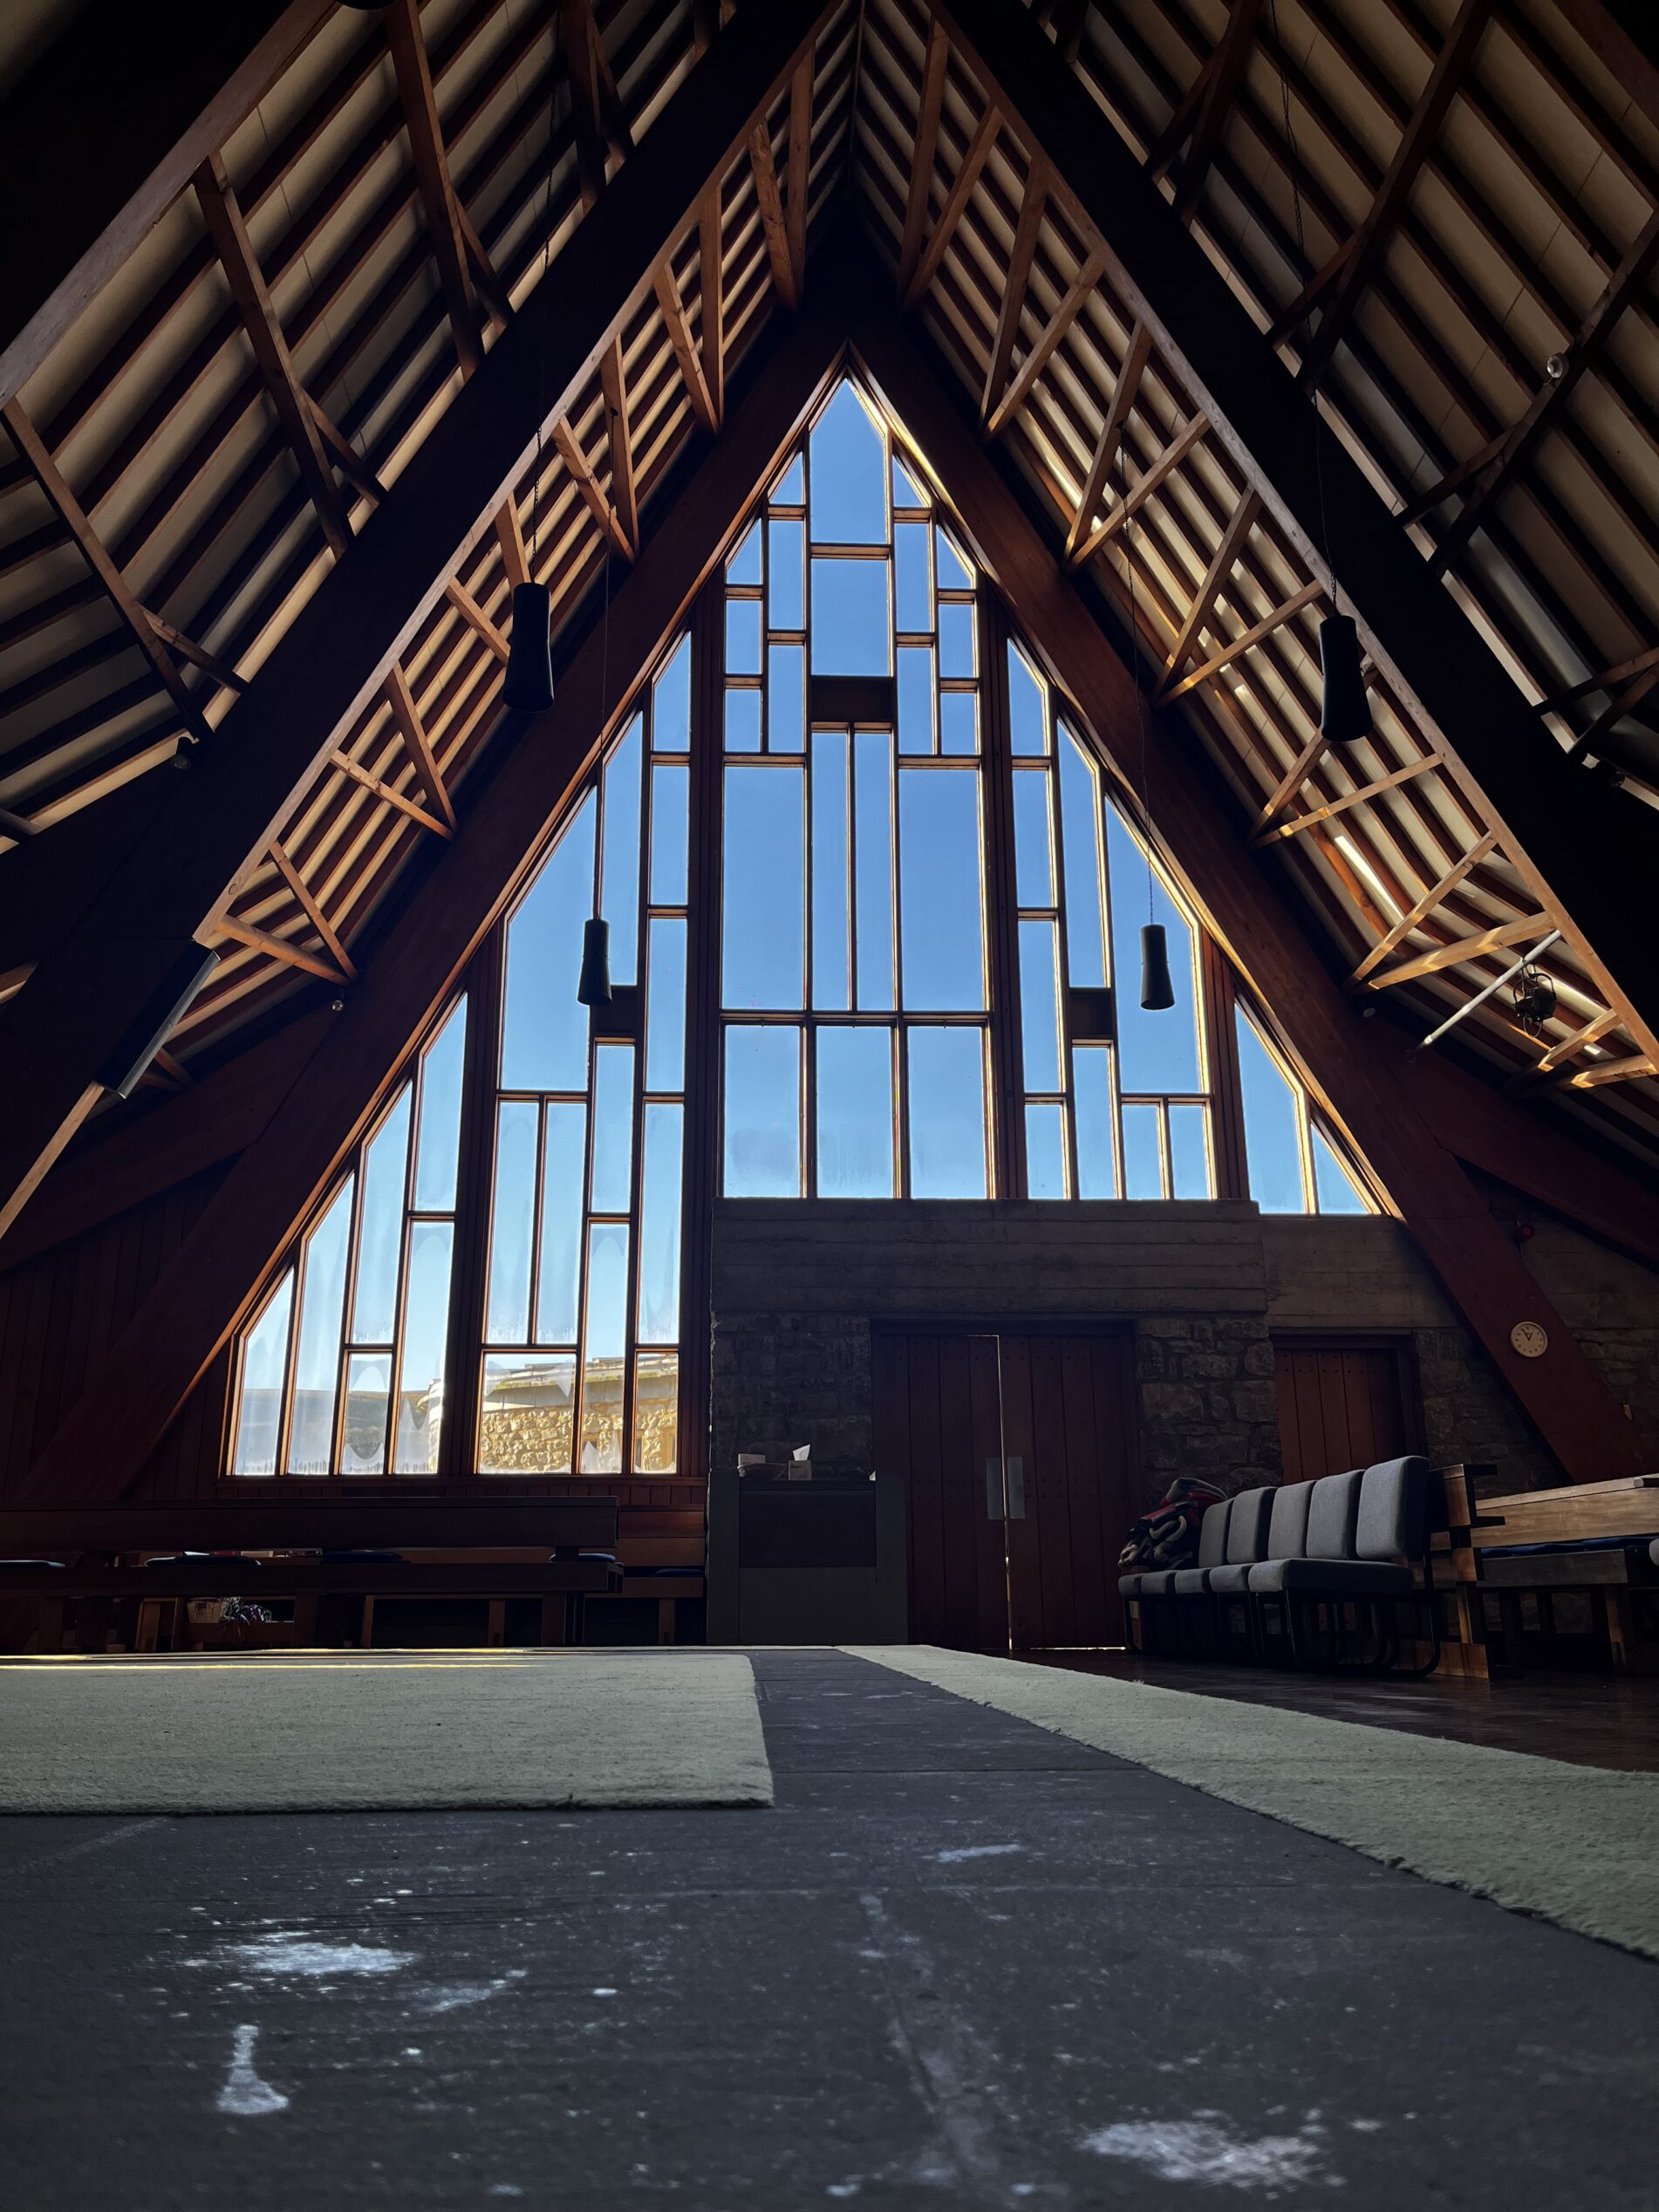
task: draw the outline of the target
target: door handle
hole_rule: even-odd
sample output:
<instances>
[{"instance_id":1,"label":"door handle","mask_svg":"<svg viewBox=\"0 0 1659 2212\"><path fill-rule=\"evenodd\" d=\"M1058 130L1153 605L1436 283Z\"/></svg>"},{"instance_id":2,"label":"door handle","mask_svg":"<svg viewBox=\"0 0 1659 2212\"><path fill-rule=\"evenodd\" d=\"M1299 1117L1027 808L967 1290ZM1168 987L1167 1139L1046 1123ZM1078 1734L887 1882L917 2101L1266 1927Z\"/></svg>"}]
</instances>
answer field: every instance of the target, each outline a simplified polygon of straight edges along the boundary
<instances>
[{"instance_id":1,"label":"door handle","mask_svg":"<svg viewBox=\"0 0 1659 2212\"><path fill-rule=\"evenodd\" d=\"M1007 1473L1007 1516L1011 1520L1026 1519L1025 1494L1022 1458L1015 1456L1008 1458L1006 1463Z\"/></svg>"},{"instance_id":2,"label":"door handle","mask_svg":"<svg viewBox=\"0 0 1659 2212\"><path fill-rule=\"evenodd\" d=\"M986 1460L987 1505L988 1520L995 1522L1004 1520L1005 1515L1001 1459L993 1457Z\"/></svg>"}]
</instances>

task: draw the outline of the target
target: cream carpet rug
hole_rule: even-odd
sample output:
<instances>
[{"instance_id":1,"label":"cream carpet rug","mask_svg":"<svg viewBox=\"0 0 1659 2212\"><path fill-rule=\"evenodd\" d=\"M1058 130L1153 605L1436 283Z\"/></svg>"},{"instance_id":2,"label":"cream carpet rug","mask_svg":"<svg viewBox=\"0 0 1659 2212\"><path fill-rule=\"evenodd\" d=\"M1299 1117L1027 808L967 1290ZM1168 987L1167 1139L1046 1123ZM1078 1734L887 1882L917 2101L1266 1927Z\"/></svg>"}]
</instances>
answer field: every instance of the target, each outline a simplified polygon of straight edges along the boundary
<instances>
[{"instance_id":1,"label":"cream carpet rug","mask_svg":"<svg viewBox=\"0 0 1659 2212\"><path fill-rule=\"evenodd\" d=\"M916 1646L854 1649L857 1656L1141 1765L1222 1799L1348 1846L1366 1856L1659 1959L1659 1775L1615 1772L1043 1666Z\"/></svg>"},{"instance_id":2,"label":"cream carpet rug","mask_svg":"<svg viewBox=\"0 0 1659 2212\"><path fill-rule=\"evenodd\" d=\"M763 1806L774 1796L751 1667L743 1656L669 1650L324 1655L309 1658L49 1662L0 1668L0 1813L177 1813L562 1806Z\"/></svg>"}]
</instances>

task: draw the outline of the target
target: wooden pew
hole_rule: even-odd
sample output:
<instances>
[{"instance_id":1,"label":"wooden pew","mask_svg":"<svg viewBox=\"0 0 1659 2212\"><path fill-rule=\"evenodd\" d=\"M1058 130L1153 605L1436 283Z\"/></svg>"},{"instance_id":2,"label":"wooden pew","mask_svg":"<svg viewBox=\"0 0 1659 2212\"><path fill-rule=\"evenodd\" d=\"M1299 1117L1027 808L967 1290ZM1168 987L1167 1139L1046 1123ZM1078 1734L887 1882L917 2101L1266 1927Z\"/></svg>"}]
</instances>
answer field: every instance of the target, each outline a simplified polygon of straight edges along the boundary
<instances>
[{"instance_id":1,"label":"wooden pew","mask_svg":"<svg viewBox=\"0 0 1659 2212\"><path fill-rule=\"evenodd\" d=\"M58 1561L58 1566L0 1565L0 1591L34 1596L41 1608L40 1649L59 1650L71 1606L88 1612L80 1637L99 1649L113 1602L229 1595L294 1600L296 1644L313 1639L319 1599L343 1594L362 1601L361 1641L369 1642L376 1597L482 1597L490 1601L490 1638L499 1642L506 1604L513 1597L540 1598L542 1642L580 1642L584 1598L622 1587L616 1554L618 1519L616 1500L604 1498L451 1499L393 1495L167 1502L98 1506L0 1508L0 1560ZM144 1555L188 1551L251 1554L257 1567L233 1559L201 1559L146 1565ZM394 1551L406 1555L393 1562L284 1556L347 1550Z\"/></svg>"},{"instance_id":2,"label":"wooden pew","mask_svg":"<svg viewBox=\"0 0 1659 2212\"><path fill-rule=\"evenodd\" d=\"M1648 1542L1659 1533L1659 1473L1486 1499L1472 1540L1479 1586L1503 1625L1499 1646L1509 1665L1517 1665L1526 1633L1556 1634L1556 1600L1569 1600L1592 1620L1605 1662L1616 1673L1659 1671L1659 1574L1647 1553ZM1593 1540L1629 1539L1628 1548L1575 1552L1569 1547ZM1501 1556L1509 1547L1520 1545L1560 1547L1541 1553ZM1529 1598L1540 1627L1535 1633L1523 1626Z\"/></svg>"}]
</instances>

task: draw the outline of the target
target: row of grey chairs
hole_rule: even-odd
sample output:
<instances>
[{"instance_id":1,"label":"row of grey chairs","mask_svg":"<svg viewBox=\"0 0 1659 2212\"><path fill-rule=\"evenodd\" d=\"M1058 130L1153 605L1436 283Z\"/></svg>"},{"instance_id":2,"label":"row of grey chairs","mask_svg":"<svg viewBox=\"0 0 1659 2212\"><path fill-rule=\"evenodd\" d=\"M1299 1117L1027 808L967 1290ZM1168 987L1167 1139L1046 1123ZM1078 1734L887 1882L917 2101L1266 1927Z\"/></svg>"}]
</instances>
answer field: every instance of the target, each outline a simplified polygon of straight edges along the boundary
<instances>
[{"instance_id":1,"label":"row of grey chairs","mask_svg":"<svg viewBox=\"0 0 1659 2212\"><path fill-rule=\"evenodd\" d=\"M1429 1671L1438 1660L1438 1629L1427 1536L1430 1471L1428 1460L1412 1455L1311 1481L1246 1490L1211 1507L1204 1517L1196 1567L1123 1576L1118 1588L1138 1626L1141 1649L1209 1655L1231 1651L1266 1658L1278 1642L1297 1663L1348 1663L1357 1634L1365 1637L1363 1664L1391 1667L1398 1655L1398 1601L1413 1598L1420 1567L1430 1622Z\"/></svg>"}]
</instances>

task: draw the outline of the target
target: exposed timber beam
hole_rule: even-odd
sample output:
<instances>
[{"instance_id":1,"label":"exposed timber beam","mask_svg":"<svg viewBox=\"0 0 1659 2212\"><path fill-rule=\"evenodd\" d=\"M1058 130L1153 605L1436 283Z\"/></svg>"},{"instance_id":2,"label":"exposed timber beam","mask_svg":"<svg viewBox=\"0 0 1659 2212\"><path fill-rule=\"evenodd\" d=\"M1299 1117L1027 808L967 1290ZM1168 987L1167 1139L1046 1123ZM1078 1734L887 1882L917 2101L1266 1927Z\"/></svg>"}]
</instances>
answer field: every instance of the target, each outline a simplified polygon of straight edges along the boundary
<instances>
[{"instance_id":1,"label":"exposed timber beam","mask_svg":"<svg viewBox=\"0 0 1659 2212\"><path fill-rule=\"evenodd\" d=\"M357 973L355 966L317 898L305 881L285 843L279 838L272 841L271 857L287 885L333 959L345 980L352 980Z\"/></svg>"},{"instance_id":2,"label":"exposed timber beam","mask_svg":"<svg viewBox=\"0 0 1659 2212\"><path fill-rule=\"evenodd\" d=\"M1491 506L1524 470L1586 372L1594 366L1620 317L1647 284L1659 260L1659 208L1655 208L1566 349L1564 373L1557 379L1546 379L1518 422L1507 432L1495 462L1473 487L1436 548L1431 566L1438 573L1456 560Z\"/></svg>"},{"instance_id":3,"label":"exposed timber beam","mask_svg":"<svg viewBox=\"0 0 1659 2212\"><path fill-rule=\"evenodd\" d=\"M1418 1110L1403 1042L1386 1024L1366 1021L1311 952L1304 926L1239 834L1238 822L1180 717L1163 717L1142 758L1132 678L1057 552L1050 550L983 447L958 390L946 385L918 344L894 327L877 297L857 291L852 272L824 272L850 303L853 351L900 425L912 425L976 557L1007 597L1014 619L1108 766L1123 780L1146 777L1147 801L1162 854L1190 891L1196 908L1260 1001L1280 1013L1288 1041L1321 1087L1321 1101L1376 1172L1442 1281L1569 1477L1582 1481L1643 1469L1641 1440L1439 1132ZM1521 1360L1508 1336L1519 1316L1542 1319L1551 1347L1540 1360Z\"/></svg>"},{"instance_id":4,"label":"exposed timber beam","mask_svg":"<svg viewBox=\"0 0 1659 2212\"><path fill-rule=\"evenodd\" d=\"M1180 170L1174 201L1176 213L1189 221L1197 209L1230 112L1244 75L1254 42L1262 0L1231 0L1227 23L1216 50L1205 65L1204 91L1194 117L1191 144Z\"/></svg>"},{"instance_id":5,"label":"exposed timber beam","mask_svg":"<svg viewBox=\"0 0 1659 2212\"><path fill-rule=\"evenodd\" d=\"M718 418L701 359L692 331L672 262L666 260L655 273L654 286L659 304L693 412L700 428L712 432L719 428Z\"/></svg>"},{"instance_id":6,"label":"exposed timber beam","mask_svg":"<svg viewBox=\"0 0 1659 2212\"><path fill-rule=\"evenodd\" d=\"M769 123L763 116L752 128L748 142L750 165L775 287L784 305L792 309L799 305L801 272L794 256L789 220L775 160Z\"/></svg>"},{"instance_id":7,"label":"exposed timber beam","mask_svg":"<svg viewBox=\"0 0 1659 2212\"><path fill-rule=\"evenodd\" d=\"M1166 706L1227 667L1293 619L1295 615L1327 597L1323 585L1315 579L1301 586L1279 606L1193 670L1168 685L1158 695L1158 705Z\"/></svg>"},{"instance_id":8,"label":"exposed timber beam","mask_svg":"<svg viewBox=\"0 0 1659 2212\"><path fill-rule=\"evenodd\" d=\"M1162 682L1166 687L1178 673L1206 624L1210 621L1216 603L1242 554L1260 509L1260 496L1253 490L1247 490L1236 506L1224 530L1216 552L1188 610L1165 664Z\"/></svg>"},{"instance_id":9,"label":"exposed timber beam","mask_svg":"<svg viewBox=\"0 0 1659 2212\"><path fill-rule=\"evenodd\" d=\"M484 358L481 318L474 284L467 236L441 133L430 66L417 0L392 0L384 19L415 169L418 195L440 275L440 280L462 375L470 378Z\"/></svg>"},{"instance_id":10,"label":"exposed timber beam","mask_svg":"<svg viewBox=\"0 0 1659 2212\"><path fill-rule=\"evenodd\" d=\"M1439 586L1339 439L1326 435L1318 468L1308 405L1226 284L1116 133L1102 129L1099 109L1026 12L992 0L935 0L958 64L977 80L1027 153L1045 152L1054 172L1053 199L1085 246L1102 251L1114 290L1153 331L1154 343L1264 506L1306 575L1330 582L1325 542L1341 548L1343 604L1352 606L1379 674L1427 738L1481 790L1506 856L1540 904L1549 905L1602 990L1641 1026L1632 1034L1644 1052L1659 1034L1659 966L1646 905L1651 865L1646 816L1565 760L1511 676L1450 594Z\"/></svg>"},{"instance_id":11,"label":"exposed timber beam","mask_svg":"<svg viewBox=\"0 0 1659 2212\"><path fill-rule=\"evenodd\" d=\"M229 940L264 955L276 962L330 982L343 984L348 980L333 964L299 945L231 915L219 920L213 933L218 940Z\"/></svg>"},{"instance_id":12,"label":"exposed timber beam","mask_svg":"<svg viewBox=\"0 0 1659 2212\"><path fill-rule=\"evenodd\" d=\"M88 891L69 934L45 952L31 987L0 1007L0 1084L26 1104L0 1123L0 1233L98 1096L97 1070L159 991L182 949L223 911L228 890L286 822L296 799L333 754L340 734L367 705L531 461L543 417L560 420L594 378L609 343L651 297L653 272L683 233L686 202L723 176L809 50L828 11L827 0L768 0L766 8L745 10L681 84L607 191L603 219L584 219L559 255L560 283L538 287L424 441L343 563L301 610L235 708L235 741L205 745L165 801L122 810L107 835L128 839L126 854ZM146 915L149 934L133 939L133 914ZM10 909L0 908L0 943L10 938Z\"/></svg>"},{"instance_id":13,"label":"exposed timber beam","mask_svg":"<svg viewBox=\"0 0 1659 2212\"><path fill-rule=\"evenodd\" d=\"M1082 539L1071 557L1078 563L1085 563L1108 541L1111 539L1204 439L1212 427L1208 416L1200 412L1192 416L1127 492L1123 499Z\"/></svg>"},{"instance_id":14,"label":"exposed timber beam","mask_svg":"<svg viewBox=\"0 0 1659 2212\"><path fill-rule=\"evenodd\" d=\"M0 417L24 463L124 623L155 677L178 712L193 741L199 742L209 736L209 729L172 655L114 563L19 399L13 398L0 405Z\"/></svg>"},{"instance_id":15,"label":"exposed timber beam","mask_svg":"<svg viewBox=\"0 0 1659 2212\"><path fill-rule=\"evenodd\" d=\"M1409 782L1430 770L1444 766L1442 755L1433 753L1394 770L1329 802L1257 834L1255 843L1266 846L1307 831L1354 807Z\"/></svg>"},{"instance_id":16,"label":"exposed timber beam","mask_svg":"<svg viewBox=\"0 0 1659 2212\"><path fill-rule=\"evenodd\" d=\"M498 761L487 787L411 897L401 922L330 1023L304 1073L239 1158L31 1471L20 1496L115 1496L131 1485L156 1440L258 1295L264 1273L297 1232L372 1118L391 1079L454 991L472 954L530 877L552 831L608 741L632 712L633 688L611 682L602 706L605 648L595 625L575 652L549 712L502 731ZM786 457L843 352L844 321L831 288L791 324L776 348L757 347L748 389L611 604L611 668L647 672L672 640L735 524Z\"/></svg>"},{"instance_id":17,"label":"exposed timber beam","mask_svg":"<svg viewBox=\"0 0 1659 2212\"><path fill-rule=\"evenodd\" d=\"M607 417L611 494L620 529L629 549L629 558L637 558L640 542L638 495L622 342L619 333L608 347L601 361L600 381Z\"/></svg>"},{"instance_id":18,"label":"exposed timber beam","mask_svg":"<svg viewBox=\"0 0 1659 2212\"><path fill-rule=\"evenodd\" d=\"M948 39L937 16L930 18L924 58L917 125L898 268L898 283L901 297L906 290L920 256L929 207L932 183L937 159L939 129L949 55Z\"/></svg>"},{"instance_id":19,"label":"exposed timber beam","mask_svg":"<svg viewBox=\"0 0 1659 2212\"><path fill-rule=\"evenodd\" d=\"M702 362L714 421L718 427L724 413L725 364L723 197L721 179L716 175L707 186L698 205L700 316Z\"/></svg>"},{"instance_id":20,"label":"exposed timber beam","mask_svg":"<svg viewBox=\"0 0 1659 2212\"><path fill-rule=\"evenodd\" d=\"M982 113L913 271L900 297L906 310L913 305L928 291L1001 127L1001 118L993 102Z\"/></svg>"},{"instance_id":21,"label":"exposed timber beam","mask_svg":"<svg viewBox=\"0 0 1659 2212\"><path fill-rule=\"evenodd\" d=\"M1128 418L1135 404L1151 350L1152 332L1144 318L1137 318L1130 334L1125 355L1068 536L1068 558L1079 558L1078 550L1104 499Z\"/></svg>"},{"instance_id":22,"label":"exposed timber beam","mask_svg":"<svg viewBox=\"0 0 1659 2212\"><path fill-rule=\"evenodd\" d=\"M317 414L299 384L270 294L254 252L239 203L221 157L215 153L200 167L194 180L195 192L212 244L225 276L263 380L331 550L338 559L352 541L345 506L324 446Z\"/></svg>"},{"instance_id":23,"label":"exposed timber beam","mask_svg":"<svg viewBox=\"0 0 1659 2212\"><path fill-rule=\"evenodd\" d=\"M599 77L596 48L598 43L589 0L559 0L566 70L571 97L571 118L577 151L579 186L584 210L592 211L606 185L607 147L600 110Z\"/></svg>"},{"instance_id":24,"label":"exposed timber beam","mask_svg":"<svg viewBox=\"0 0 1659 2212\"><path fill-rule=\"evenodd\" d=\"M387 693L393 716L406 751L414 763L429 799L452 833L456 825L455 811L406 678L400 666L394 663L388 675Z\"/></svg>"},{"instance_id":25,"label":"exposed timber beam","mask_svg":"<svg viewBox=\"0 0 1659 2212\"><path fill-rule=\"evenodd\" d=\"M201 163L229 139L312 34L334 11L332 0L166 0L136 10L125 0L92 0L0 108L0 203L29 215L10 225L0 265L0 399L13 397L188 186Z\"/></svg>"},{"instance_id":26,"label":"exposed timber beam","mask_svg":"<svg viewBox=\"0 0 1659 2212\"><path fill-rule=\"evenodd\" d=\"M1492 926L1485 931L1449 942L1390 967L1372 971L1367 980L1371 989L1380 989L1420 980L1537 937L1540 932L1552 927L1552 918L1544 913L1533 913Z\"/></svg>"},{"instance_id":27,"label":"exposed timber beam","mask_svg":"<svg viewBox=\"0 0 1659 2212\"><path fill-rule=\"evenodd\" d=\"M1002 295L981 401L981 420L989 427L1006 386L1036 251L1047 195L1046 165L1039 156L1032 160L1015 225L1007 270L1003 276Z\"/></svg>"},{"instance_id":28,"label":"exposed timber beam","mask_svg":"<svg viewBox=\"0 0 1659 2212\"><path fill-rule=\"evenodd\" d=\"M1617 1028L1620 1018L1615 1012L1606 1011L1588 1021L1569 1036L1546 1049L1534 1065L1512 1080L1511 1089L1522 1089L1547 1075Z\"/></svg>"},{"instance_id":29,"label":"exposed timber beam","mask_svg":"<svg viewBox=\"0 0 1659 2212\"><path fill-rule=\"evenodd\" d=\"M785 211L789 256L795 276L796 306L804 290L809 225L813 94L816 79L816 46L812 47L791 79Z\"/></svg>"},{"instance_id":30,"label":"exposed timber beam","mask_svg":"<svg viewBox=\"0 0 1659 2212\"><path fill-rule=\"evenodd\" d=\"M332 754L331 764L375 797L434 834L448 839L454 833L450 823L393 787L342 750Z\"/></svg>"},{"instance_id":31,"label":"exposed timber beam","mask_svg":"<svg viewBox=\"0 0 1659 2212\"><path fill-rule=\"evenodd\" d=\"M999 436L1023 406L1037 379L1100 281L1104 265L1098 256L1089 256L1042 331L1023 358L990 418L987 430L992 437Z\"/></svg>"},{"instance_id":32,"label":"exposed timber beam","mask_svg":"<svg viewBox=\"0 0 1659 2212\"><path fill-rule=\"evenodd\" d=\"M505 664L509 655L509 641L484 610L460 582L458 578L453 578L446 584L444 595L466 623L483 642L496 659Z\"/></svg>"},{"instance_id":33,"label":"exposed timber beam","mask_svg":"<svg viewBox=\"0 0 1659 2212\"><path fill-rule=\"evenodd\" d=\"M1463 0L1385 172L1370 209L1347 249L1339 277L1305 352L1301 373L1305 381L1315 383L1382 258L1417 181L1492 13L1493 0Z\"/></svg>"},{"instance_id":34,"label":"exposed timber beam","mask_svg":"<svg viewBox=\"0 0 1659 2212\"><path fill-rule=\"evenodd\" d=\"M623 525L613 498L607 495L569 424L562 421L554 427L553 443L585 503L616 550L629 561L634 557L634 547Z\"/></svg>"},{"instance_id":35,"label":"exposed timber beam","mask_svg":"<svg viewBox=\"0 0 1659 2212\"><path fill-rule=\"evenodd\" d=\"M1352 983L1362 983L1402 942L1493 852L1497 840L1492 833L1486 833L1462 855L1366 954L1353 972Z\"/></svg>"}]
</instances>

